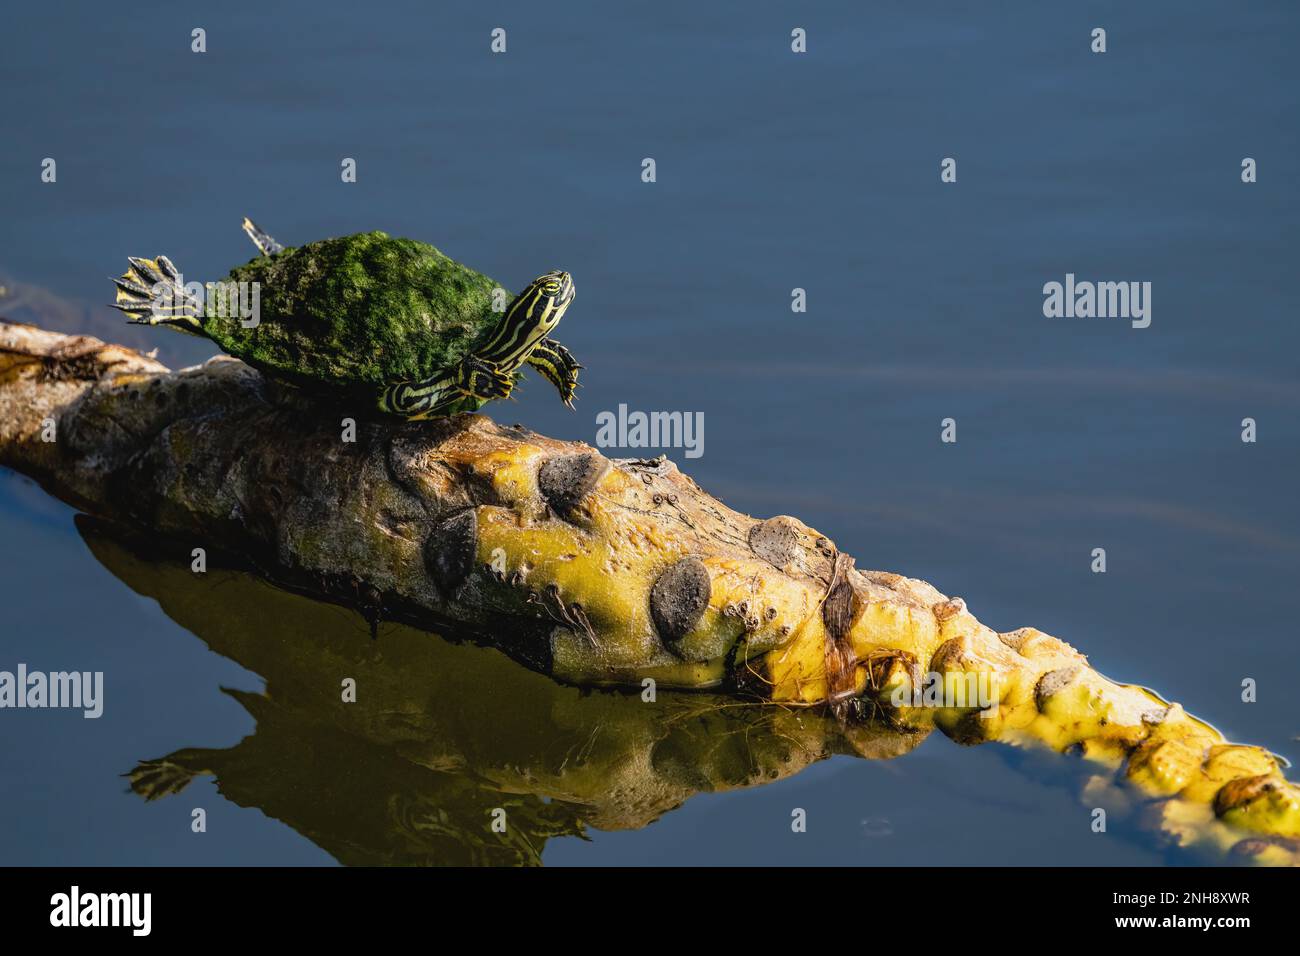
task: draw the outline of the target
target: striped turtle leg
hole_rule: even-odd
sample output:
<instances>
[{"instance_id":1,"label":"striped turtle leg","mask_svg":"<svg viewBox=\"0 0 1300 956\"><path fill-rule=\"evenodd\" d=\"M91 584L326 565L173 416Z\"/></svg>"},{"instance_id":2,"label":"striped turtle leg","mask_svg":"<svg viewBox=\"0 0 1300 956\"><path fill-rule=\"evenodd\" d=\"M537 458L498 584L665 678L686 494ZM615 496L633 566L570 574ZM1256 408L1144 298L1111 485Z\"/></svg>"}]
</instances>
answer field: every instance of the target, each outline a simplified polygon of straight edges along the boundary
<instances>
[{"instance_id":1,"label":"striped turtle leg","mask_svg":"<svg viewBox=\"0 0 1300 956\"><path fill-rule=\"evenodd\" d=\"M159 255L154 260L128 256L129 268L122 276L112 279L116 287L116 301L110 305L126 314L132 324L162 325L193 334L204 335L202 324L204 309L202 302L185 290L179 271L166 256Z\"/></svg>"},{"instance_id":2,"label":"striped turtle leg","mask_svg":"<svg viewBox=\"0 0 1300 956\"><path fill-rule=\"evenodd\" d=\"M514 385L514 376L472 354L467 356L452 369L443 371L425 380L396 383L385 388L379 396L379 406L382 411L416 421L463 411L473 411L489 400L509 397Z\"/></svg>"},{"instance_id":3,"label":"striped turtle leg","mask_svg":"<svg viewBox=\"0 0 1300 956\"><path fill-rule=\"evenodd\" d=\"M568 349L553 339L546 337L537 344L527 358L527 364L536 369L556 387L565 405L573 410L573 397L578 384L578 370L583 368L574 358Z\"/></svg>"}]
</instances>

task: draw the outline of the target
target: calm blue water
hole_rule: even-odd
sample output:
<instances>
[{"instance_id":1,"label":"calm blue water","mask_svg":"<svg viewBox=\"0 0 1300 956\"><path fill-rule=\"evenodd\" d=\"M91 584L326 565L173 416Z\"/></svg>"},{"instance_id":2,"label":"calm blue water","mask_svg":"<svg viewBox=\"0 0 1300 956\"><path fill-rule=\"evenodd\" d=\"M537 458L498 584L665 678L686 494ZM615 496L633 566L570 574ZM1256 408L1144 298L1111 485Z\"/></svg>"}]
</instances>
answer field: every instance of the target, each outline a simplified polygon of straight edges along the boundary
<instances>
[{"instance_id":1,"label":"calm blue water","mask_svg":"<svg viewBox=\"0 0 1300 956\"><path fill-rule=\"evenodd\" d=\"M319 1L243 11L33 4L6 11L0 44L2 313L153 348L170 364L198 362L212 351L197 340L125 329L104 303L126 255L167 253L191 278L216 279L253 252L238 227L246 213L287 244L374 228L429 241L514 288L550 267L570 269L580 290L559 335L587 367L576 414L537 381L495 415L559 437L594 441L599 410L703 411L706 453L696 461L668 450L707 489L749 514L795 513L868 566L925 577L999 630L1030 624L1077 644L1105 674L1154 686L1231 735L1297 757L1299 659L1290 629L1300 557L1300 409L1295 252L1300 234L1300 84L1294 55L1300 12L1292 3L1060 4L905 3L565 5L560 13L524 3L363 5ZM0 483L0 666L107 671L106 716L0 711L0 815L0 863L328 863L337 857L288 824L220 797L205 777L180 796L145 804L118 775L181 747L233 747L255 723L219 686L261 690L261 675L215 653L91 556L64 508L9 474ZM551 839L545 862L1184 863L1138 831L1091 835L1072 766L991 747L964 749L936 736L894 762L834 758L768 786L696 796L646 829ZM1040 288L1070 271L1085 279L1152 282L1152 326L1137 331L1120 319L1045 319ZM809 809L809 833L789 834L790 807ZM209 834L189 833L189 810L208 808ZM489 30L507 28L508 53L489 54ZM939 183L939 161L958 159L958 184ZM1239 182L1242 157L1258 159L1259 183ZM793 26L808 29L808 55L789 51ZM1108 29L1108 53L1089 52L1092 27ZM939 443L942 418L958 420L958 443ZM790 313L791 288L807 289L808 313ZM1238 440L1245 416L1259 421L1256 445ZM209 53L190 53L192 28L205 27ZM58 183L40 183L42 158L57 159ZM358 182L339 182L342 158L357 159ZM1094 547L1107 549L1108 573L1089 572ZM640 182L642 158L657 160L657 183ZM1239 701L1246 677L1259 682L1258 703Z\"/></svg>"}]
</instances>

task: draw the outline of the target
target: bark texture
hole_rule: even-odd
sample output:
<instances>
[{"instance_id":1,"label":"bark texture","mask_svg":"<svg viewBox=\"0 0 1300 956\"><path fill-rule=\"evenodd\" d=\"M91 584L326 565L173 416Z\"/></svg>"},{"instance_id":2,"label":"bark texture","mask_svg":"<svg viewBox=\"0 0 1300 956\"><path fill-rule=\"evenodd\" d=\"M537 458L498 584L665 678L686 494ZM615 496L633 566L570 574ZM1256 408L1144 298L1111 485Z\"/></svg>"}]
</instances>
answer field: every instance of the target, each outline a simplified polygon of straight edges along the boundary
<instances>
[{"instance_id":1,"label":"bark texture","mask_svg":"<svg viewBox=\"0 0 1300 956\"><path fill-rule=\"evenodd\" d=\"M1295 862L1300 839L1300 794L1267 750L1226 742L1216 730L1144 688L1113 683L1097 672L1075 648L1030 627L999 634L979 622L962 602L917 579L857 569L829 538L788 515L760 520L730 510L665 460L609 460L586 445L557 441L476 415L412 424L367 418L367 410L273 384L239 361L222 358L176 373L129 349L15 324L0 325L0 462L32 476L53 493L86 511L248 558L281 584L354 602L372 617L426 620L473 631L534 668L579 685L622 684L724 689L791 705L832 706L844 720L867 713L919 731L935 726L962 742L1042 743L1113 767L1147 799L1157 827L1184 843L1207 844L1262 862ZM943 674L950 694L935 706L897 706L900 700L935 704L921 693L931 673ZM953 695L962 689L990 691L992 704Z\"/></svg>"}]
</instances>

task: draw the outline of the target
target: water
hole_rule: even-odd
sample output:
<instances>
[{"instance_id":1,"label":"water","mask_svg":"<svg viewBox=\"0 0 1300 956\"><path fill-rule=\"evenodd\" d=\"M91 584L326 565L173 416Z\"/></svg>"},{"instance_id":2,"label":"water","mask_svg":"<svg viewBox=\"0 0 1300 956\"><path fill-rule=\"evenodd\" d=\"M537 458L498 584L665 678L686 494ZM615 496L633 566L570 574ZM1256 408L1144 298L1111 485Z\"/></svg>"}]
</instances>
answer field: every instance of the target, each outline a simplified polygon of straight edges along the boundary
<instances>
[{"instance_id":1,"label":"water","mask_svg":"<svg viewBox=\"0 0 1300 956\"><path fill-rule=\"evenodd\" d=\"M5 145L0 151L0 202L5 210L0 313L150 348L175 366L210 354L201 341L125 327L103 303L126 254L168 254L191 278L214 279L253 253L237 226L246 213L286 243L374 228L427 240L513 287L554 266L573 272L580 293L558 334L587 367L576 415L535 379L495 416L559 437L595 441L596 412L618 408L704 412L705 455L679 464L733 507L759 516L794 513L869 566L930 579L999 630L1031 623L1078 645L1105 674L1153 686L1239 739L1296 758L1298 660L1288 629L1300 556L1300 510L1292 488L1300 455L1293 254L1300 222L1295 166L1299 88L1292 48L1300 15L1290 4L1054 7L1027 3L976 9L963 4L657 5L640 12L574 3L561 16L522 4L393 5L383 16L363 5L319 3L198 14L155 3L118 16L91 5L10 10L0 48ZM146 804L119 775L180 748L230 748L262 725L219 686L254 691L303 678L304 657L265 662L159 606L152 591L95 558L64 509L14 475L0 489L0 572L6 604L0 666L106 671L106 715L3 711L0 782L3 863L323 863L391 848L362 809L391 795L383 787L324 790L331 750L275 750L263 777L228 770L229 800L202 776L181 794ZM546 864L634 862L1103 863L1191 862L1133 828L1092 835L1076 764L992 747L960 748L936 735L893 761L838 755L766 785L698 793L647 827L550 836L540 853ZM1087 279L1151 281L1153 324L1140 331L1121 320L1044 318L1041 286L1070 272ZM484 714L480 725L423 735L473 752L475 768L522 760ZM392 734L356 740L320 732L319 747L351 747L346 768L394 758ZM363 623L333 608L337 643L368 640ZM323 719L318 707L291 697L290 728ZM465 772L433 762L444 790L465 784ZM789 53L791 27L808 29L810 54ZM487 52L492 27L508 29L508 54ZM958 158L958 184L939 184L939 161ZM1239 182L1241 157L1259 160L1259 183ZM1110 52L1090 54L1088 32L1106 27ZM603 726L604 712L578 709L573 727ZM790 834L791 808L809 810L808 834ZM207 29L209 53L188 52L193 27ZM208 810L208 835L189 832L193 807ZM807 288L809 312L790 313L791 288ZM939 443L942 418L958 420L957 445ZM58 183L39 182L42 158L58 160ZM1257 444L1239 442L1245 416L1259 421ZM340 183L342 158L358 160L358 182ZM1108 573L1090 573L1094 547L1107 549ZM293 628L288 616L265 623L268 640ZM658 183L640 182L642 158L656 159ZM1258 702L1240 702L1242 679L1258 681ZM312 799L337 820L304 819Z\"/></svg>"}]
</instances>

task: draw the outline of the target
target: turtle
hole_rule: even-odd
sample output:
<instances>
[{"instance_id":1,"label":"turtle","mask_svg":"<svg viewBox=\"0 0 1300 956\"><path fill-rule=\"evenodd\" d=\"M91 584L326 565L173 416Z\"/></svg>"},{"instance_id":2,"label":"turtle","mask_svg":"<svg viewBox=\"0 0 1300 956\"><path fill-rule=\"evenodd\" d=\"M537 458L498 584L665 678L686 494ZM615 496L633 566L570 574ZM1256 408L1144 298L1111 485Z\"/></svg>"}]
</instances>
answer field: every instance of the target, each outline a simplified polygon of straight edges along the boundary
<instances>
[{"instance_id":1,"label":"turtle","mask_svg":"<svg viewBox=\"0 0 1300 956\"><path fill-rule=\"evenodd\" d=\"M286 248L246 217L242 225L259 254L219 283L186 283L179 269L163 254L151 259L128 257L129 269L116 279L116 307L133 323L162 326L206 337L227 353L290 385L352 391L372 400L380 412L414 421L478 410L488 402L509 397L526 363L554 384L566 406L572 409L580 366L568 349L549 335L573 302L576 288L568 271L551 270L536 278L506 305L507 295L492 279L450 258L430 244L371 231Z\"/></svg>"}]
</instances>

